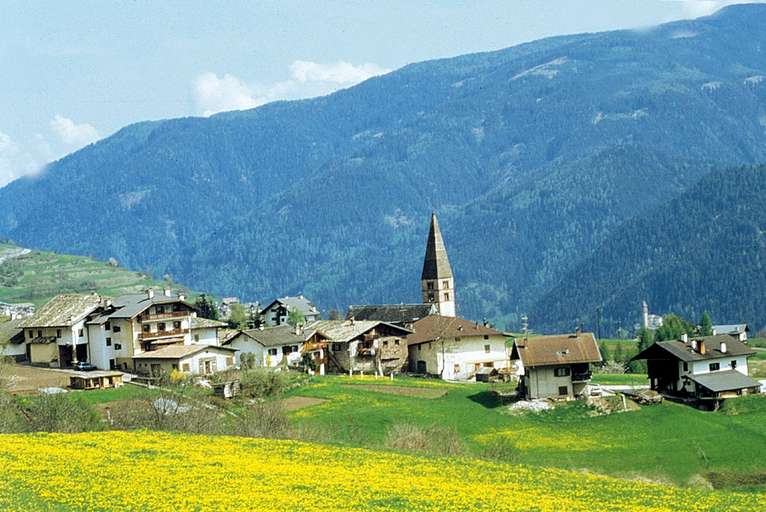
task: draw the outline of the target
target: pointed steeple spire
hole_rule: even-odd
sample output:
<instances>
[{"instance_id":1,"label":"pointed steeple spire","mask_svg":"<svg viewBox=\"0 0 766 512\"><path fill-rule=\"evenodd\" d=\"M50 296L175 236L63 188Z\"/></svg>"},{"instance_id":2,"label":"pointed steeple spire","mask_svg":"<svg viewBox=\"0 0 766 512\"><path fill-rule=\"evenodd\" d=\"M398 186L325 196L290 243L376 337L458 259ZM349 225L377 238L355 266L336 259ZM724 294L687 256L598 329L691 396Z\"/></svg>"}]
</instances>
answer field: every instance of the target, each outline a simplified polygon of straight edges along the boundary
<instances>
[{"instance_id":1,"label":"pointed steeple spire","mask_svg":"<svg viewBox=\"0 0 766 512\"><path fill-rule=\"evenodd\" d=\"M435 213L432 213L428 238L422 273L421 280L435 280L452 278L453 276L445 245L440 230L438 220Z\"/></svg>"}]
</instances>

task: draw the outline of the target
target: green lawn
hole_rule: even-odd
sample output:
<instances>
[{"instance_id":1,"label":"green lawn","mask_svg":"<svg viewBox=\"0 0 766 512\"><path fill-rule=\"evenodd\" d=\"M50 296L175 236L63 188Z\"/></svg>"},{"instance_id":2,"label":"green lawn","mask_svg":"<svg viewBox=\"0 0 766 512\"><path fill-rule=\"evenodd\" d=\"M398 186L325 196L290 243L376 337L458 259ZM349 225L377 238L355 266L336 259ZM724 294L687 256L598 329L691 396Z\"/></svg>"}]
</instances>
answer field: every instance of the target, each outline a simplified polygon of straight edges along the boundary
<instances>
[{"instance_id":1,"label":"green lawn","mask_svg":"<svg viewBox=\"0 0 766 512\"><path fill-rule=\"evenodd\" d=\"M68 396L81 399L90 404L94 405L123 400L131 400L145 397L148 395L157 394L157 390L152 390L139 386L130 384L126 384L118 388L82 391L71 391Z\"/></svg>"},{"instance_id":2,"label":"green lawn","mask_svg":"<svg viewBox=\"0 0 766 512\"><path fill-rule=\"evenodd\" d=\"M328 402L290 412L294 425L316 433L330 443L385 449L386 433L391 426L406 424L427 428L436 426L453 430L465 445L467 453L478 455L493 455L509 462L574 469L585 469L614 476L641 477L684 484L696 475L701 475L721 486L731 486L737 481L758 490L766 490L766 464L762 456L766 440L766 397L749 397L731 401L722 411L711 413L672 403L642 407L640 411L593 417L589 416L589 409L580 403L563 404L554 411L537 414L511 414L493 398L488 384L447 384L434 381L401 378L394 381L331 376L313 379L310 385L291 391L291 395L323 398ZM447 395L433 399L382 393L359 385L422 387L445 390Z\"/></svg>"},{"instance_id":3,"label":"green lawn","mask_svg":"<svg viewBox=\"0 0 766 512\"><path fill-rule=\"evenodd\" d=\"M643 385L648 385L648 376L645 374L606 374L594 373L592 380L593 384L616 385L630 385L634 386Z\"/></svg>"}]
</instances>

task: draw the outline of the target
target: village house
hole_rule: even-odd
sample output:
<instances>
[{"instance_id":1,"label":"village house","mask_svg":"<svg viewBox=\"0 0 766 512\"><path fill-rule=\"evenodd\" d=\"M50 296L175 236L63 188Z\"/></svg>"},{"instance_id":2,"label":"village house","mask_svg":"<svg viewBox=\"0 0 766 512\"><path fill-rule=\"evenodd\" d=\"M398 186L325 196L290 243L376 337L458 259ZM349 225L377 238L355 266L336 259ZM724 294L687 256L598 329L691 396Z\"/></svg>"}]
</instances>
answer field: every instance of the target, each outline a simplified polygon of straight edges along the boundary
<instances>
[{"instance_id":1,"label":"village house","mask_svg":"<svg viewBox=\"0 0 766 512\"><path fill-rule=\"evenodd\" d=\"M89 361L89 335L86 322L90 316L102 306L102 298L95 293L82 295L74 294L64 294L56 296L43 306L31 317L25 318L20 325L24 329L27 360L34 364L53 367L67 368L79 361Z\"/></svg>"},{"instance_id":2,"label":"village house","mask_svg":"<svg viewBox=\"0 0 766 512\"><path fill-rule=\"evenodd\" d=\"M395 372L400 372L406 367L407 359L406 336L413 332L409 329L380 321L326 320L310 325L325 337L328 345L327 358L328 371L341 373L352 372L362 372L386 375Z\"/></svg>"},{"instance_id":3,"label":"village house","mask_svg":"<svg viewBox=\"0 0 766 512\"><path fill-rule=\"evenodd\" d=\"M4 322L0 322L0 359L9 358L18 362L26 360L27 356L26 351L24 331L21 325L23 318L18 318Z\"/></svg>"},{"instance_id":4,"label":"village house","mask_svg":"<svg viewBox=\"0 0 766 512\"><path fill-rule=\"evenodd\" d=\"M243 355L250 355L254 357L253 364L260 367L296 366L300 363L304 344L309 343L321 343L326 338L313 327L314 323L303 327L292 327L288 325L283 325L271 327L264 327L242 331L228 341L226 346L236 350L236 364L241 364Z\"/></svg>"},{"instance_id":5,"label":"village house","mask_svg":"<svg viewBox=\"0 0 766 512\"><path fill-rule=\"evenodd\" d=\"M277 326L287 324L290 311L296 311L302 314L304 323L308 324L320 319L320 313L316 306L303 295L292 297L285 297L276 299L263 309L260 315L263 323L267 326Z\"/></svg>"},{"instance_id":6,"label":"village house","mask_svg":"<svg viewBox=\"0 0 766 512\"><path fill-rule=\"evenodd\" d=\"M596 339L592 333L583 333L578 331L572 334L538 336L514 340L511 357L517 367L517 372L520 376L519 393L526 399L555 398L574 398L584 393L591 378L590 364L599 364L602 360Z\"/></svg>"},{"instance_id":7,"label":"village house","mask_svg":"<svg viewBox=\"0 0 766 512\"><path fill-rule=\"evenodd\" d=\"M133 359L136 372L140 375L148 376L156 378L171 374L171 372L176 371L197 375L209 375L233 367L235 363L234 359L236 350L229 347L195 344L184 345L180 344L173 344L135 355Z\"/></svg>"},{"instance_id":8,"label":"village house","mask_svg":"<svg viewBox=\"0 0 766 512\"><path fill-rule=\"evenodd\" d=\"M216 345L222 345L224 336L228 330L228 324L224 322L204 318L197 316L191 316L191 336L192 342L196 344Z\"/></svg>"},{"instance_id":9,"label":"village house","mask_svg":"<svg viewBox=\"0 0 766 512\"><path fill-rule=\"evenodd\" d=\"M0 317L6 317L12 320L27 318L32 316L35 311L35 305L31 303L10 303L0 302Z\"/></svg>"},{"instance_id":10,"label":"village house","mask_svg":"<svg viewBox=\"0 0 766 512\"><path fill-rule=\"evenodd\" d=\"M360 321L375 320L397 325L402 327L409 328L417 321L430 315L437 314L438 310L437 306L433 303L427 303L425 304L395 304L373 305L353 305L349 306L347 317L348 320L352 319Z\"/></svg>"},{"instance_id":11,"label":"village house","mask_svg":"<svg viewBox=\"0 0 766 512\"><path fill-rule=\"evenodd\" d=\"M488 326L457 317L431 315L417 321L413 325L414 333L407 337L409 360L409 371L421 374L437 375L446 380L471 380L484 373L510 369L510 358L506 343L507 337L500 332Z\"/></svg>"},{"instance_id":12,"label":"village house","mask_svg":"<svg viewBox=\"0 0 766 512\"><path fill-rule=\"evenodd\" d=\"M681 340L656 342L635 356L633 360L646 360L651 389L671 395L694 398L701 401L710 401L714 403L725 398L760 392L760 383L748 377L748 359L756 352L739 340L737 335L719 335L689 338L685 335Z\"/></svg>"},{"instance_id":13,"label":"village house","mask_svg":"<svg viewBox=\"0 0 766 512\"><path fill-rule=\"evenodd\" d=\"M731 324L727 325L712 325L712 335L728 335L736 337L739 341L743 342L747 341L750 330L748 324Z\"/></svg>"}]
</instances>

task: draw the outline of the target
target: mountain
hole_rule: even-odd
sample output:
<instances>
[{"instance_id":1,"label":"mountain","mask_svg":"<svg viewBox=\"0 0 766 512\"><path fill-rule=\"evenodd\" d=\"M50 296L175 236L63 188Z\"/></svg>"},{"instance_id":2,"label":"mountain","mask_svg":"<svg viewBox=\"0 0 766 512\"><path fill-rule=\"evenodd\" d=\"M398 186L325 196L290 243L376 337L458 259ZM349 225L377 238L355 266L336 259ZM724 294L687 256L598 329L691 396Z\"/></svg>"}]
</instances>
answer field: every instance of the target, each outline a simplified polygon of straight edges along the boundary
<instances>
[{"instance_id":1,"label":"mountain","mask_svg":"<svg viewBox=\"0 0 766 512\"><path fill-rule=\"evenodd\" d=\"M153 280L148 276L121 268L115 262L109 263L85 257L35 251L0 242L0 302L19 303L34 303L39 307L59 293L89 293L94 291L105 296L117 297L125 294L141 292L150 286L162 287L164 282ZM173 284L174 289L179 286Z\"/></svg>"},{"instance_id":2,"label":"mountain","mask_svg":"<svg viewBox=\"0 0 766 512\"><path fill-rule=\"evenodd\" d=\"M0 235L26 246L120 260L126 267L172 276L197 288L256 300L303 291L325 309L366 302L411 302L419 300L419 277L430 211L437 211L454 270L459 313L474 318L486 316L511 325L583 265L628 222L643 217L684 192L715 169L766 161L766 5L731 6L712 16L639 31L619 31L550 38L502 50L414 64L323 98L266 105L249 111L136 124L53 164L40 177L19 179L0 190ZM537 329L575 321L578 311L548 310L535 324Z\"/></svg>"},{"instance_id":3,"label":"mountain","mask_svg":"<svg viewBox=\"0 0 766 512\"><path fill-rule=\"evenodd\" d=\"M547 310L570 311L591 328L596 328L597 308L602 307L601 324L605 332L614 332L625 319L638 318L642 301L646 299L655 311L671 311L698 322L704 311L714 312L714 319L719 323L748 323L757 328L763 327L766 290L763 285L766 268L766 210L761 206L766 193L766 166L723 170L711 173L681 195L643 217L626 222L587 260L566 276L531 309L530 317L544 317ZM566 328L566 322L561 322L557 327Z\"/></svg>"}]
</instances>

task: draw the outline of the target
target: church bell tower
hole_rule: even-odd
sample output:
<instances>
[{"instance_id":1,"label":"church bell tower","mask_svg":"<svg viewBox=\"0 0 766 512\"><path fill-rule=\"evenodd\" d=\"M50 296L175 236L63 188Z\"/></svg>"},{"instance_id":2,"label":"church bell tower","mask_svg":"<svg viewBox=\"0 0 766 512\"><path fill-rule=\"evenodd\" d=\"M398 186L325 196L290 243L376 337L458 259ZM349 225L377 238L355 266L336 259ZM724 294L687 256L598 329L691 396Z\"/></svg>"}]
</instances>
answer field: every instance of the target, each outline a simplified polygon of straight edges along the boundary
<instances>
[{"instance_id":1,"label":"church bell tower","mask_svg":"<svg viewBox=\"0 0 766 512\"><path fill-rule=\"evenodd\" d=\"M456 310L454 280L446 249L435 212L431 217L431 221L421 278L421 285L423 296L423 302L436 304L439 314L443 316L456 317Z\"/></svg>"}]
</instances>

